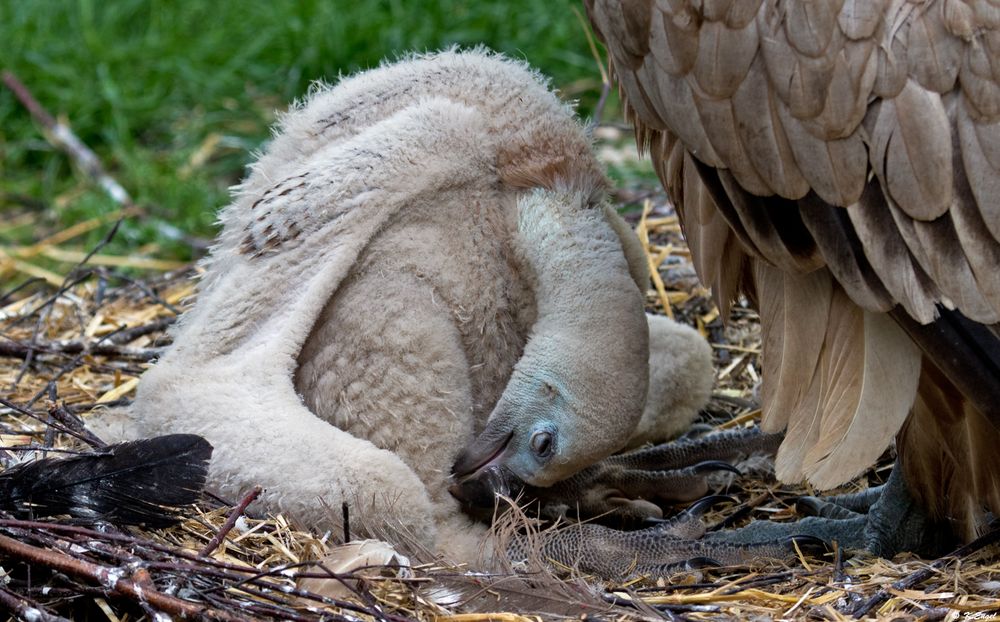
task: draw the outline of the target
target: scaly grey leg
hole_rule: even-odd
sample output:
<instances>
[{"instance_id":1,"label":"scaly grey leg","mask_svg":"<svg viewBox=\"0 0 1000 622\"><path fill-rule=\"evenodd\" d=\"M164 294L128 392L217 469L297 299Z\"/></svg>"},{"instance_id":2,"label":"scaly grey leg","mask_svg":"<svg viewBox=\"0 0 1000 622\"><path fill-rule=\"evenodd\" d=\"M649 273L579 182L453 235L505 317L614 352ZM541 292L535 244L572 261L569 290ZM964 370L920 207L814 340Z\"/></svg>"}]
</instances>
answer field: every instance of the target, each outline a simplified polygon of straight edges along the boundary
<instances>
[{"instance_id":1,"label":"scaly grey leg","mask_svg":"<svg viewBox=\"0 0 1000 622\"><path fill-rule=\"evenodd\" d=\"M714 532L706 536L705 540L738 544L770 542L793 535L807 535L838 543L842 549L864 549L883 557L891 557L900 552L907 551L934 556L947 549L952 539L946 526L935 525L909 494L900 468L896 464L886 484L874 492L856 496L837 496L831 504L811 497L804 500L805 506L818 510L819 516L809 517L788 523L777 523L758 521L739 529ZM857 512L850 508L863 509L865 504L870 505L867 514ZM875 495L878 499L869 503Z\"/></svg>"},{"instance_id":2,"label":"scaly grey leg","mask_svg":"<svg viewBox=\"0 0 1000 622\"><path fill-rule=\"evenodd\" d=\"M812 549L824 546L822 542L808 537L786 538L757 543L714 542L697 538L705 531L700 517L709 502L696 504L676 517L639 531L622 531L592 523L572 524L556 530L530 535L514 536L508 547L508 556L513 563L531 565L531 561L549 564L611 579L627 580L639 576L653 577L667 575L684 568L726 565L759 565L769 560L788 560L795 555L796 543L802 548Z\"/></svg>"}]
</instances>

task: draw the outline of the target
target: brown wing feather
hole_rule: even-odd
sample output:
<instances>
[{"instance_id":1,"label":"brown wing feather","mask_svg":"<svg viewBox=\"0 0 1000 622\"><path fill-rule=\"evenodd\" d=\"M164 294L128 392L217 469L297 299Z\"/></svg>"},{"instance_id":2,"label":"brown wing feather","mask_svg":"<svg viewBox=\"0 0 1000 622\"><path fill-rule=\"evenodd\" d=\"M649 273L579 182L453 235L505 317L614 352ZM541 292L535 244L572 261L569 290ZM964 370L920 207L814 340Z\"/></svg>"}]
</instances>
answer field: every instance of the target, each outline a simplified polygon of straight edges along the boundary
<instances>
[{"instance_id":1,"label":"brown wing feather","mask_svg":"<svg viewBox=\"0 0 1000 622\"><path fill-rule=\"evenodd\" d=\"M788 478L804 474L815 482L828 486L865 469L900 426L915 393L915 350L878 314L897 305L920 324L934 321L941 308L956 308L981 323L1000 320L1000 200L1000 11L984 2L937 0L921 3L892 0L660 2L585 0L591 20L608 46L614 71L619 75L626 112L644 141L659 148L657 169L679 210L699 274L713 286L722 306L740 289L760 302L765 342L765 419L770 427L787 423L789 441L779 451L779 471ZM961 414L966 434L982 424L942 383L941 374L925 373L920 377L921 398L901 439L914 489L932 505L944 496L943 508L973 507L977 501L996 500L997 483L981 481L988 462L974 446L960 459L950 453L963 445L955 439L939 457L926 437L936 423L932 410L943 405ZM877 376L880 350L892 351L901 360L897 391L878 404L868 388ZM816 302L809 312L785 313L810 295ZM829 299L815 295L823 282L831 283ZM942 473L950 473L942 491L933 492Z\"/></svg>"},{"instance_id":2,"label":"brown wing feather","mask_svg":"<svg viewBox=\"0 0 1000 622\"><path fill-rule=\"evenodd\" d=\"M996 450L1000 442L1000 428L971 404L929 360L924 362L916 404L899 437L899 456L907 481L924 483L912 489L919 502L931 511L933 517L951 522L967 540L975 537L987 521L984 505L996 515L1000 514L1000 453Z\"/></svg>"},{"instance_id":3,"label":"brown wing feather","mask_svg":"<svg viewBox=\"0 0 1000 622\"><path fill-rule=\"evenodd\" d=\"M809 192L809 185L799 168L791 148L778 112L779 102L771 95L764 72L763 61L758 57L749 70L747 78L733 94L732 103L738 136L759 175L773 192L789 198L799 198Z\"/></svg>"}]
</instances>

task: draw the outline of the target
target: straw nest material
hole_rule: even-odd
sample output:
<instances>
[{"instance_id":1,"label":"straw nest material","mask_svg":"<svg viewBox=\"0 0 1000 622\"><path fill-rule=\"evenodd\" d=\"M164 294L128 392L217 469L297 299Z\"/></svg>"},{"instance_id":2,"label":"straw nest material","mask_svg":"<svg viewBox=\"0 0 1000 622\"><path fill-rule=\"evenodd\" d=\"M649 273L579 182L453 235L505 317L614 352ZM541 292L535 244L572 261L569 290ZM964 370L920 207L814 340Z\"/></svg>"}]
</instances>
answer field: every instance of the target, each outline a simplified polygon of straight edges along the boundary
<instances>
[{"instance_id":1,"label":"straw nest material","mask_svg":"<svg viewBox=\"0 0 1000 622\"><path fill-rule=\"evenodd\" d=\"M220 499L208 494L173 527L155 532L76 524L67 520L27 521L0 514L0 606L12 616L35 620L88 619L112 621L180 617L216 619L511 621L533 619L850 619L856 615L886 619L984 620L1000 612L1000 566L993 546L979 541L956 556L934 561L903 556L894 560L836 554L824 559L804 558L786 568L694 570L669 577L652 577L625 585L608 585L589 577L491 576L441 564L418 564L402 569L391 552L370 543L373 567L339 575L328 556L340 548L346 534L317 534L299 530L283 516L259 516L238 506L253 498L250 490L246 499ZM128 403L143 371L169 341L165 330L191 301L193 269L186 269L138 279L127 276L121 268L174 268L133 258L100 256L96 263L71 244L80 231L109 224L88 221L27 248L0 248L0 274L38 277L16 293L0 292L0 395L0 464L5 468L27 459L87 448L86 420L98 410ZM715 395L700 423L709 428L748 426L759 416L755 391L759 383L760 337L756 315L744 305L738 305L725 326L706 291L698 285L676 217L661 192L623 190L615 198L642 207L631 216L655 274L647 299L649 308L695 326L713 345L718 374ZM794 498L814 491L777 483L762 469L737 480L726 492L739 500L706 517L713 529L739 525L755 519L794 520ZM879 466L841 490L859 490L883 482L892 459L888 453ZM81 261L76 267L56 273L37 261L41 258Z\"/></svg>"}]
</instances>

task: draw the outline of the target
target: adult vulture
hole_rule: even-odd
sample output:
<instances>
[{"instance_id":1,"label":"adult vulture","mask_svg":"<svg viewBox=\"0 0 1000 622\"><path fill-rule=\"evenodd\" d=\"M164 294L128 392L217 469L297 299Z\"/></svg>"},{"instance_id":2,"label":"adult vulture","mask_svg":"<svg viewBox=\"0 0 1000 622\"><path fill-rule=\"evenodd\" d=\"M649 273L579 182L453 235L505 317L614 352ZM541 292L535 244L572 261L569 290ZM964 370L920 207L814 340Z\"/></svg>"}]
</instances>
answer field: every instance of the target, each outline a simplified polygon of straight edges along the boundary
<instances>
[{"instance_id":1,"label":"adult vulture","mask_svg":"<svg viewBox=\"0 0 1000 622\"><path fill-rule=\"evenodd\" d=\"M918 547L931 530L925 520L948 522L965 539L983 526L987 511L1000 512L1000 59L1000 3L993 0L585 0L591 22L608 49L627 113L678 211L701 280L710 286L724 317L734 299L743 294L759 309L763 331L763 427L787 432L777 456L777 475L787 483L805 478L821 490L842 484L871 466L895 438L899 460L889 485L852 536L879 553ZM827 536L842 533L835 524L808 530ZM852 499L841 504L855 510L868 504ZM824 515L856 516L842 510Z\"/></svg>"}]
</instances>

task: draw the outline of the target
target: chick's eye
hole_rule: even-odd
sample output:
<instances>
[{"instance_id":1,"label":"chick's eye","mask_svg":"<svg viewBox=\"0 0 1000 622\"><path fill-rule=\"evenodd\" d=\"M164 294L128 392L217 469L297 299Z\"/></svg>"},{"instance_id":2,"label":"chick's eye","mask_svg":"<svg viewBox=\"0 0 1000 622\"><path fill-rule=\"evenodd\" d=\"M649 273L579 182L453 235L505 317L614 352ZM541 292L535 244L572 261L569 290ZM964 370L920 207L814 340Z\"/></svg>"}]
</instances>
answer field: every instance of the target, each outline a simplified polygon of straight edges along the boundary
<instances>
[{"instance_id":1,"label":"chick's eye","mask_svg":"<svg viewBox=\"0 0 1000 622\"><path fill-rule=\"evenodd\" d=\"M551 384L545 383L543 386L543 390L545 394L549 397L555 397L557 394L557 390Z\"/></svg>"},{"instance_id":2,"label":"chick's eye","mask_svg":"<svg viewBox=\"0 0 1000 622\"><path fill-rule=\"evenodd\" d=\"M551 432L545 431L541 431L534 433L530 440L530 446L532 451L539 457L545 457L552 453L553 440L553 436Z\"/></svg>"}]
</instances>

